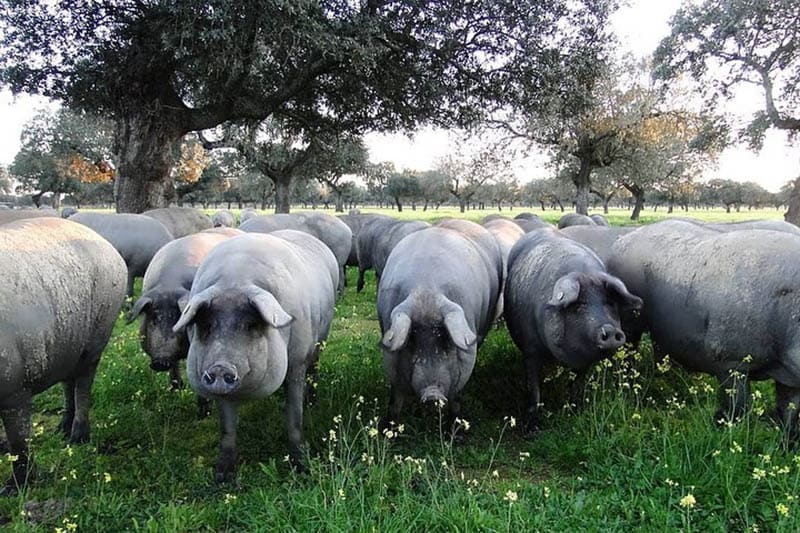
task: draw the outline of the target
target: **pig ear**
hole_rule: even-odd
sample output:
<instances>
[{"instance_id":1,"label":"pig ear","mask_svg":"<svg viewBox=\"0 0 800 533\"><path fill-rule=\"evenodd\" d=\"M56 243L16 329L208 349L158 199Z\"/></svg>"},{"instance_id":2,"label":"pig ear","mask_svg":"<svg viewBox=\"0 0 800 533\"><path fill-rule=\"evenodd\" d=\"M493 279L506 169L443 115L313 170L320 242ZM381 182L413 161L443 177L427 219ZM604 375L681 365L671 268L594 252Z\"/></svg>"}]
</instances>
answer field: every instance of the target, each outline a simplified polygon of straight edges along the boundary
<instances>
[{"instance_id":1,"label":"pig ear","mask_svg":"<svg viewBox=\"0 0 800 533\"><path fill-rule=\"evenodd\" d=\"M210 304L211 301L217 293L216 287L212 286L190 298L186 304L178 321L173 327L173 332L177 333L193 322L198 311L202 307Z\"/></svg>"},{"instance_id":2,"label":"pig ear","mask_svg":"<svg viewBox=\"0 0 800 533\"><path fill-rule=\"evenodd\" d=\"M443 316L445 326L454 344L460 349L465 351L477 341L477 337L468 324L462 307L443 296L440 308Z\"/></svg>"},{"instance_id":3,"label":"pig ear","mask_svg":"<svg viewBox=\"0 0 800 533\"><path fill-rule=\"evenodd\" d=\"M126 318L126 323L129 324L136 320L136 319L146 308L152 304L152 298L145 293L137 300L128 314Z\"/></svg>"},{"instance_id":4,"label":"pig ear","mask_svg":"<svg viewBox=\"0 0 800 533\"><path fill-rule=\"evenodd\" d=\"M629 292L624 284L620 279L608 274L604 274L602 277L604 284L608 292L619 300L623 306L636 310L641 309L643 302L641 298Z\"/></svg>"},{"instance_id":5,"label":"pig ear","mask_svg":"<svg viewBox=\"0 0 800 533\"><path fill-rule=\"evenodd\" d=\"M565 308L577 301L580 291L580 283L574 274L569 274L558 279L554 286L552 296L548 304L549 306Z\"/></svg>"},{"instance_id":6,"label":"pig ear","mask_svg":"<svg viewBox=\"0 0 800 533\"><path fill-rule=\"evenodd\" d=\"M410 316L402 310L398 311L396 307L392 314L390 328L384 334L382 341L382 345L390 351L398 351L406 344L411 324Z\"/></svg>"},{"instance_id":7,"label":"pig ear","mask_svg":"<svg viewBox=\"0 0 800 533\"><path fill-rule=\"evenodd\" d=\"M286 326L292 322L293 317L287 313L273 295L265 290L258 288L249 295L249 301L257 310L266 323L275 328L281 328Z\"/></svg>"}]
</instances>

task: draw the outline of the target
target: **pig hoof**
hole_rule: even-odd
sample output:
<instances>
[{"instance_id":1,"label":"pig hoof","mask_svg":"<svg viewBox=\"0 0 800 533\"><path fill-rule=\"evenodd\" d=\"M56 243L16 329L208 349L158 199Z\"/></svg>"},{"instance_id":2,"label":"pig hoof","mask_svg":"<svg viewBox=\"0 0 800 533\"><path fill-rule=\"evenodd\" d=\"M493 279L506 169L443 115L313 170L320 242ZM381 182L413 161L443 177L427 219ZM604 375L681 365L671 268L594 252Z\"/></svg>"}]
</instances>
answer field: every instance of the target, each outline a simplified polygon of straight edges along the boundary
<instances>
[{"instance_id":1,"label":"pig hoof","mask_svg":"<svg viewBox=\"0 0 800 533\"><path fill-rule=\"evenodd\" d=\"M215 482L220 484L232 482L234 477L234 473L232 469L228 470L222 470L218 468L215 472Z\"/></svg>"},{"instance_id":2,"label":"pig hoof","mask_svg":"<svg viewBox=\"0 0 800 533\"><path fill-rule=\"evenodd\" d=\"M70 416L64 415L61 420L56 429L56 433L61 435L65 438L69 438L71 434L72 430L73 423L74 417Z\"/></svg>"},{"instance_id":3,"label":"pig hoof","mask_svg":"<svg viewBox=\"0 0 800 533\"><path fill-rule=\"evenodd\" d=\"M523 434L524 438L528 439L532 439L538 436L541 430L538 419L529 419L525 424Z\"/></svg>"},{"instance_id":4,"label":"pig hoof","mask_svg":"<svg viewBox=\"0 0 800 533\"><path fill-rule=\"evenodd\" d=\"M308 474L308 469L302 460L290 456L289 464L291 469L295 474L302 475Z\"/></svg>"},{"instance_id":5,"label":"pig hoof","mask_svg":"<svg viewBox=\"0 0 800 533\"><path fill-rule=\"evenodd\" d=\"M5 497L14 496L18 494L18 485L13 477L8 479L5 484L0 488L0 497Z\"/></svg>"},{"instance_id":6,"label":"pig hoof","mask_svg":"<svg viewBox=\"0 0 800 533\"><path fill-rule=\"evenodd\" d=\"M381 417L378 423L378 429L380 434L384 434L385 431L392 428L397 426L396 422L388 417Z\"/></svg>"},{"instance_id":7,"label":"pig hoof","mask_svg":"<svg viewBox=\"0 0 800 533\"><path fill-rule=\"evenodd\" d=\"M83 444L89 442L90 437L90 433L89 429L88 424L73 424L69 439L69 442L73 444Z\"/></svg>"},{"instance_id":8,"label":"pig hoof","mask_svg":"<svg viewBox=\"0 0 800 533\"><path fill-rule=\"evenodd\" d=\"M221 459L217 464L215 470L215 481L218 483L228 483L233 481L235 472L235 466L233 462L226 461Z\"/></svg>"},{"instance_id":9,"label":"pig hoof","mask_svg":"<svg viewBox=\"0 0 800 533\"><path fill-rule=\"evenodd\" d=\"M464 445L468 442L468 437L463 432L457 431L452 433L451 440L452 444L457 446Z\"/></svg>"}]
</instances>

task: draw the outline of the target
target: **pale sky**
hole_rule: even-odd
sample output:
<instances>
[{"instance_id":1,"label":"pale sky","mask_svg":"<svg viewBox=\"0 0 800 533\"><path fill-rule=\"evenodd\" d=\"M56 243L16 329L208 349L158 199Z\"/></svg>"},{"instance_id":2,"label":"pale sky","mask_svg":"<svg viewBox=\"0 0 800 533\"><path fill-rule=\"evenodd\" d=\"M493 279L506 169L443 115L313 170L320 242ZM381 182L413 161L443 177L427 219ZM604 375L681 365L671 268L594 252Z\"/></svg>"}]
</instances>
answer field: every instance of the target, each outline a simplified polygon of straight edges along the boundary
<instances>
[{"instance_id":1,"label":"pale sky","mask_svg":"<svg viewBox=\"0 0 800 533\"><path fill-rule=\"evenodd\" d=\"M742 147L728 148L721 156L717 168L707 171L704 177L710 179L718 177L743 181L754 181L775 192L787 181L800 175L800 145L790 146L785 133L771 128L767 134L764 147L758 155ZM613 25L623 50L641 56L650 55L669 30L668 20L682 2L675 0L631 0L627 7L622 7L613 17ZM399 168L426 170L432 167L438 159L450 151L447 132L425 128L410 138L401 134L392 135L372 134L366 137L372 162L391 161ZM44 99L22 95L15 98L7 91L0 91L0 164L9 165L19 148L19 139L23 126L33 115L36 109L48 104ZM738 116L742 122L755 111L763 108L763 95L756 87L745 87L738 91L735 100L726 106L726 110ZM547 158L539 154L532 154L515 165L517 177L522 181L547 176L548 172L544 167Z\"/></svg>"}]
</instances>

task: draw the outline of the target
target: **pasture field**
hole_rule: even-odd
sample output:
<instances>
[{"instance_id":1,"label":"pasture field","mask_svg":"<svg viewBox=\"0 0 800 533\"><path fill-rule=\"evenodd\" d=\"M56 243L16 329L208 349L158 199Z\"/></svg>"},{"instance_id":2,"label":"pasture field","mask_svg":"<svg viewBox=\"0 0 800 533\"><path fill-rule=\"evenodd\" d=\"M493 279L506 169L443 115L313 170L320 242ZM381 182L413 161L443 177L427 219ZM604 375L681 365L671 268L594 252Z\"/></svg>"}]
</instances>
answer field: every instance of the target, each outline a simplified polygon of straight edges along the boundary
<instances>
[{"instance_id":1,"label":"pasture field","mask_svg":"<svg viewBox=\"0 0 800 533\"><path fill-rule=\"evenodd\" d=\"M542 431L533 439L523 438L524 386L521 358L504 327L494 328L478 354L478 363L464 394L465 422L453 434L435 411L406 409L403 425L388 435L378 435L375 421L385 411L388 389L379 352L375 278L369 272L365 292L355 294L355 272L350 268L347 293L338 302L332 332L322 352L316 402L306 409L305 434L309 446L308 474L293 474L284 460L287 447L283 416L284 392L240 408L239 437L240 462L236 484L217 485L211 480L219 439L217 415L198 421L192 390L170 391L168 375L152 372L138 342L138 324L126 325L122 315L102 360L94 388L91 444L69 447L55 432L63 402L60 386L36 397L32 449L37 465L35 482L17 496L0 499L0 522L10 531L688 531L800 531L800 456L768 418L774 396L770 383L755 383L752 404L742 422L721 427L711 424L716 402L715 381L705 376L691 375L666 362L655 363L647 341L639 352L623 351L595 368L582 405L566 405L570 373L553 369L542 394L547 414ZM724 210L683 214L721 221L781 217L778 210L725 215ZM403 210L404 218L431 218L458 215L457 210L421 211ZM626 211L611 211L612 222L624 223ZM479 219L495 210L467 212L466 218ZM2 477L11 473L7 456L0 467ZM560 213L547 211L544 218L557 219ZM652 211L646 211L642 222L651 221Z\"/></svg>"}]
</instances>

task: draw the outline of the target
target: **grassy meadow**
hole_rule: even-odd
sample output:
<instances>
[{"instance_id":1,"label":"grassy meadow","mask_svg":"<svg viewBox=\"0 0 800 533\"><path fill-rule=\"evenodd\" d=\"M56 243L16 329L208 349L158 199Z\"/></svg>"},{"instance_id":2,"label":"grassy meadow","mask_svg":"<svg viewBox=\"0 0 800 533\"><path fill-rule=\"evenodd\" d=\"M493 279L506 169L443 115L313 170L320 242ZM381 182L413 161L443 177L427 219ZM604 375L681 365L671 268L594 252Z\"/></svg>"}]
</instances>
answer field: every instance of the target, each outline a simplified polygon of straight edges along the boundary
<instances>
[{"instance_id":1,"label":"grassy meadow","mask_svg":"<svg viewBox=\"0 0 800 533\"><path fill-rule=\"evenodd\" d=\"M309 452L309 474L294 474L285 463L284 391L240 408L238 477L234 484L216 485L211 478L219 440L217 415L198 421L192 390L170 391L168 375L152 372L138 342L138 324L126 326L121 317L102 360L93 391L92 437L89 445L69 447L55 432L63 400L60 386L36 397L32 449L37 465L35 481L19 495L0 500L0 523L11 531L687 531L800 531L800 454L785 443L767 415L774 403L771 383L756 383L751 407L742 422L720 428L711 423L716 403L715 382L707 376L691 375L666 362L655 363L647 341L639 352L623 351L595 368L582 405L566 405L570 372L553 368L542 395L547 413L543 430L533 440L523 439L524 383L520 356L504 327L495 327L479 351L476 369L464 392L465 421L452 433L436 412L407 408L402 426L387 435L378 435L377 418L384 413L388 391L380 357L375 278L369 272L365 292L355 294L355 271L350 268L347 293L337 303L335 322L321 356L316 402L306 409L305 431ZM674 214L721 221L781 217L782 211L769 210L727 214L718 210ZM423 212L404 209L402 217L431 219L460 215L453 209ZM611 210L611 223L628 223L626 210ZM493 210L466 212L463 216L477 221ZM644 211L641 222L650 222L666 213ZM11 473L7 457L0 468L0 476ZM543 217L555 221L561 213L546 211Z\"/></svg>"}]
</instances>

